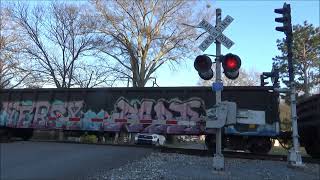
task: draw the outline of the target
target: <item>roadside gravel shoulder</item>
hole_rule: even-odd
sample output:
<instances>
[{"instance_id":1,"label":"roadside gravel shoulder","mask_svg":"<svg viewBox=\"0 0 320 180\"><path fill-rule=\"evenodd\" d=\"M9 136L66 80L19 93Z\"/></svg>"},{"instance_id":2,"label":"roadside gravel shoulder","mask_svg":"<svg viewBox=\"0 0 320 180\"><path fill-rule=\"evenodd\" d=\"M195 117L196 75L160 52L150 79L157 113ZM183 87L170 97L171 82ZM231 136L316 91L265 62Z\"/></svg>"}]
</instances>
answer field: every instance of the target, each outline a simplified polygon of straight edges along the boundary
<instances>
[{"instance_id":1,"label":"roadside gravel shoulder","mask_svg":"<svg viewBox=\"0 0 320 180\"><path fill-rule=\"evenodd\" d=\"M139 161L131 162L120 168L98 173L98 174L89 178L90 179L106 179L111 180L126 179L135 179L139 180L146 179L157 179L198 180L209 180L213 179L230 180L228 179L237 180L258 180L260 179L265 180L269 179L290 180L320 180L320 164L308 164L303 168L288 168L286 162L238 159L225 158L225 171L218 172L213 170L212 163L212 158L208 157L202 157L178 154L152 153L151 155L146 157Z\"/></svg>"}]
</instances>

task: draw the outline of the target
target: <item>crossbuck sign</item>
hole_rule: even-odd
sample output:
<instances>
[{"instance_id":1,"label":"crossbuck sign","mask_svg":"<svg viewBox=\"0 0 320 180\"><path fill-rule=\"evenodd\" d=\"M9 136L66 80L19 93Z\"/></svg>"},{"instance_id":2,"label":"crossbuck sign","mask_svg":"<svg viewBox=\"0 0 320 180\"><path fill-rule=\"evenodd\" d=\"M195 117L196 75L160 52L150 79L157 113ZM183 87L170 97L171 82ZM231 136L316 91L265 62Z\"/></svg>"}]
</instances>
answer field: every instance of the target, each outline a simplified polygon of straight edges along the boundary
<instances>
[{"instance_id":1,"label":"crossbuck sign","mask_svg":"<svg viewBox=\"0 0 320 180\"><path fill-rule=\"evenodd\" d=\"M199 48L203 51L204 51L216 40L220 42L222 44L227 48L230 49L230 48L234 43L234 42L224 35L222 33L226 28L234 19L230 16L228 15L222 22L215 27L210 24L205 20L204 19L200 22L198 26L204 29L208 32L209 32L210 36L205 39L200 45Z\"/></svg>"}]
</instances>

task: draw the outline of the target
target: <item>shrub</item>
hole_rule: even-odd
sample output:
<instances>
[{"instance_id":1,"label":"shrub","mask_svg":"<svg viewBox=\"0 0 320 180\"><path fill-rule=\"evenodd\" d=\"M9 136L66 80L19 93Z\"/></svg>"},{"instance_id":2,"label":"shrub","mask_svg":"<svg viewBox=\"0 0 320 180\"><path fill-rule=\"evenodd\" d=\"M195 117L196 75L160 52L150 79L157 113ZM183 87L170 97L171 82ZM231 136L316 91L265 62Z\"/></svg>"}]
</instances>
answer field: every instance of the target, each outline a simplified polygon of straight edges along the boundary
<instances>
[{"instance_id":1,"label":"shrub","mask_svg":"<svg viewBox=\"0 0 320 180\"><path fill-rule=\"evenodd\" d=\"M88 135L86 134L81 136L81 140L80 141L84 143L97 143L98 141L98 137L97 139L96 135Z\"/></svg>"}]
</instances>

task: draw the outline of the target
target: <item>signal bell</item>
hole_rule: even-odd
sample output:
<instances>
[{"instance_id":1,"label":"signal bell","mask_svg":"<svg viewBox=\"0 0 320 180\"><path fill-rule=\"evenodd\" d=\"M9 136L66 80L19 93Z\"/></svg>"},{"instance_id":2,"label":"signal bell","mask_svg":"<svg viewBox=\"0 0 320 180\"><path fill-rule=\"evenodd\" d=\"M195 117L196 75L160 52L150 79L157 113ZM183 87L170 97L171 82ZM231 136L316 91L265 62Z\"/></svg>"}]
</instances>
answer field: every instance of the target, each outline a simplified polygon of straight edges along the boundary
<instances>
[{"instance_id":1,"label":"signal bell","mask_svg":"<svg viewBox=\"0 0 320 180\"><path fill-rule=\"evenodd\" d=\"M197 70L200 77L205 80L211 80L209 79L213 78L213 72L211 68L212 66L212 62L210 58L208 56L204 55L200 55L198 56L197 56L194 62L194 68Z\"/></svg>"},{"instance_id":2,"label":"signal bell","mask_svg":"<svg viewBox=\"0 0 320 180\"><path fill-rule=\"evenodd\" d=\"M234 80L234 79L238 78L239 74L239 70L241 66L241 60L239 56L230 53L224 56L223 56L221 60L223 69L224 69L224 73L227 78L230 79Z\"/></svg>"}]
</instances>

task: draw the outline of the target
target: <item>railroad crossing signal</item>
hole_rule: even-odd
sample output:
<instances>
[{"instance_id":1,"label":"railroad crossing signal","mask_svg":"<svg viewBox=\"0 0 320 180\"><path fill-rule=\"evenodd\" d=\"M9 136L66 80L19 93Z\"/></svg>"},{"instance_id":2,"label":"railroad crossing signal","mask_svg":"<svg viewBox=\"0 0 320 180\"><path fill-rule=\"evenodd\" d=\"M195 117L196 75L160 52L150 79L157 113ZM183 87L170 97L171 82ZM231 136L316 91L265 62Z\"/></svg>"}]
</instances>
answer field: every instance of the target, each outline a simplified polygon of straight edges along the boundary
<instances>
[{"instance_id":1,"label":"railroad crossing signal","mask_svg":"<svg viewBox=\"0 0 320 180\"><path fill-rule=\"evenodd\" d=\"M219 58L221 58L222 66L224 70L224 73L226 77L233 80L237 78L239 75L239 70L241 66L241 60L239 56L230 53L228 54ZM206 55L201 55L197 56L194 62L194 66L196 70L197 70L200 77L205 80L210 80L213 76L212 66L212 62L210 58Z\"/></svg>"},{"instance_id":2,"label":"railroad crossing signal","mask_svg":"<svg viewBox=\"0 0 320 180\"><path fill-rule=\"evenodd\" d=\"M215 27L203 19L198 26L206 30L210 35L200 44L199 48L204 51L215 41L219 42L229 49L235 43L221 33L231 24L234 19L228 15L221 23L217 23L217 26ZM218 58L221 58L222 65L224 69L224 73L227 78L232 79L236 79L239 75L239 69L241 65L241 61L239 56L229 53L228 55L222 56L217 55ZM208 56L204 55L200 55L195 59L194 66L198 73L201 78L205 80L210 80L213 76L213 72L211 68L212 64L211 60Z\"/></svg>"},{"instance_id":3,"label":"railroad crossing signal","mask_svg":"<svg viewBox=\"0 0 320 180\"><path fill-rule=\"evenodd\" d=\"M230 53L222 57L222 66L224 70L224 73L226 77L233 80L237 78L239 75L239 70L241 66L241 60L239 56Z\"/></svg>"},{"instance_id":4,"label":"railroad crossing signal","mask_svg":"<svg viewBox=\"0 0 320 180\"><path fill-rule=\"evenodd\" d=\"M276 27L275 29L278 31L284 32L287 35L292 35L292 31L291 18L291 11L290 4L288 4L284 3L283 8L275 9L274 12L280 14L284 15L283 16L275 19L276 22L283 23L283 26L281 27Z\"/></svg>"},{"instance_id":5,"label":"railroad crossing signal","mask_svg":"<svg viewBox=\"0 0 320 180\"><path fill-rule=\"evenodd\" d=\"M200 55L198 56L197 56L194 62L194 66L196 70L197 70L200 77L205 80L210 80L213 76L213 71L211 67L212 66L212 62L210 58L208 56L204 55Z\"/></svg>"},{"instance_id":6,"label":"railroad crossing signal","mask_svg":"<svg viewBox=\"0 0 320 180\"><path fill-rule=\"evenodd\" d=\"M209 36L200 44L199 48L203 51L204 51L216 40L220 42L222 44L229 49L235 43L221 33L227 28L227 26L231 24L231 23L234 19L230 16L228 15L216 28L205 20L204 19L200 22L198 26L204 29L208 32L209 32L210 36Z\"/></svg>"}]
</instances>

